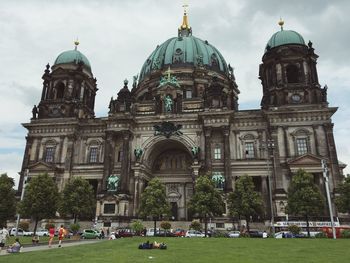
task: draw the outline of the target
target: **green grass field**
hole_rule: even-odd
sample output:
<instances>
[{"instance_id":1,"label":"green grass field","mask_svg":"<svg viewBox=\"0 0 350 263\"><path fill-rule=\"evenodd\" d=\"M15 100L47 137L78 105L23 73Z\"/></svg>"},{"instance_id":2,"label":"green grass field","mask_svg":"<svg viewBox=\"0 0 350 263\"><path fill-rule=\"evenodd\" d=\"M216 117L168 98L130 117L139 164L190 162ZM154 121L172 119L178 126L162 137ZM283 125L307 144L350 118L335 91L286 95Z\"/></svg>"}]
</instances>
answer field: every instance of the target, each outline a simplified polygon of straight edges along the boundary
<instances>
[{"instance_id":1,"label":"green grass field","mask_svg":"<svg viewBox=\"0 0 350 263\"><path fill-rule=\"evenodd\" d=\"M86 263L93 262L115 262L119 263L130 262L130 263L159 262L167 263L178 262L202 263L207 262L219 263L226 262L241 262L245 263L254 262L305 262L310 263L315 262L319 263L324 262L350 262L350 239L341 239L337 240L325 239L252 239L246 238L234 239L220 238L214 239L194 238L190 239L184 238L150 238L149 240L167 243L169 249L165 250L154 249L152 250L138 250L138 244L146 241L148 239L142 238L125 238L111 241L108 240L93 244L82 245L73 247L64 247L60 249L53 249L36 252L29 252L12 255L0 256L0 262L12 263L13 262L33 263L42 262L57 262L61 263L70 262L82 262Z\"/></svg>"}]
</instances>

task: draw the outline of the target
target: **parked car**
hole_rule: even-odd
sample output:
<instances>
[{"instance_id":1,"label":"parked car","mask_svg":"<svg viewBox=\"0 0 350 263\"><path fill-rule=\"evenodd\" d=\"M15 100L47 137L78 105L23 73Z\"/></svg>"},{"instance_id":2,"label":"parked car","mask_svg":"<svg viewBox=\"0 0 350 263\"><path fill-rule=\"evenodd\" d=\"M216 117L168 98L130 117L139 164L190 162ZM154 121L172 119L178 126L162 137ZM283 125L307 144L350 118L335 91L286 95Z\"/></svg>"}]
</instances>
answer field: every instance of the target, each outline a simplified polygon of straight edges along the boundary
<instances>
[{"instance_id":1,"label":"parked car","mask_svg":"<svg viewBox=\"0 0 350 263\"><path fill-rule=\"evenodd\" d=\"M263 236L263 232L261 231L255 230L251 230L253 231L249 231L249 236L252 238L262 238Z\"/></svg>"},{"instance_id":2,"label":"parked car","mask_svg":"<svg viewBox=\"0 0 350 263\"><path fill-rule=\"evenodd\" d=\"M116 238L127 237L133 237L134 235L134 234L131 229L118 229L115 234L116 236Z\"/></svg>"},{"instance_id":3,"label":"parked car","mask_svg":"<svg viewBox=\"0 0 350 263\"><path fill-rule=\"evenodd\" d=\"M176 234L169 231L161 230L160 230L156 232L156 236L163 237L176 237Z\"/></svg>"},{"instance_id":4,"label":"parked car","mask_svg":"<svg viewBox=\"0 0 350 263\"><path fill-rule=\"evenodd\" d=\"M202 237L206 236L201 232L196 230L189 230L187 231L185 236L188 237Z\"/></svg>"},{"instance_id":5,"label":"parked car","mask_svg":"<svg viewBox=\"0 0 350 263\"><path fill-rule=\"evenodd\" d=\"M240 231L231 231L227 233L227 236L230 238L236 238L240 237Z\"/></svg>"},{"instance_id":6,"label":"parked car","mask_svg":"<svg viewBox=\"0 0 350 263\"><path fill-rule=\"evenodd\" d=\"M187 232L183 229L176 229L174 234L176 235L174 236L181 237L185 237L186 233Z\"/></svg>"},{"instance_id":7,"label":"parked car","mask_svg":"<svg viewBox=\"0 0 350 263\"><path fill-rule=\"evenodd\" d=\"M48 236L49 235L48 230L44 229L39 229L36 231L36 235L39 236Z\"/></svg>"},{"instance_id":8,"label":"parked car","mask_svg":"<svg viewBox=\"0 0 350 263\"><path fill-rule=\"evenodd\" d=\"M283 231L275 233L275 237L276 239L283 238L293 238L293 234L291 232L287 231Z\"/></svg>"},{"instance_id":9,"label":"parked car","mask_svg":"<svg viewBox=\"0 0 350 263\"><path fill-rule=\"evenodd\" d=\"M146 236L154 236L154 228L149 228L148 230L147 228ZM156 228L157 233L160 229L158 228Z\"/></svg>"},{"instance_id":10,"label":"parked car","mask_svg":"<svg viewBox=\"0 0 350 263\"><path fill-rule=\"evenodd\" d=\"M97 239L101 238L101 233L96 230L90 229L84 229L82 235L81 233L81 238L86 239Z\"/></svg>"},{"instance_id":11,"label":"parked car","mask_svg":"<svg viewBox=\"0 0 350 263\"><path fill-rule=\"evenodd\" d=\"M32 236L33 234L33 232L22 230L24 229L18 228L18 232L17 235L20 236ZM16 228L11 228L9 231L9 235L11 236L15 236L16 234Z\"/></svg>"}]
</instances>

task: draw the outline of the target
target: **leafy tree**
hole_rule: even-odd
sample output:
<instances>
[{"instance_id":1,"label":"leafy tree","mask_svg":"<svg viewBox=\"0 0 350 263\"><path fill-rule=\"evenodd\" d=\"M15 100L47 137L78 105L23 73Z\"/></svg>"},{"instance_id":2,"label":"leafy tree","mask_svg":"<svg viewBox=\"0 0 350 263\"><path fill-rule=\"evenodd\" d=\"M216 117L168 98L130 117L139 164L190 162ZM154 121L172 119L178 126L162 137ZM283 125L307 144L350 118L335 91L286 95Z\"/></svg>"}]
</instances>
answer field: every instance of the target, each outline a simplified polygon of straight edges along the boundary
<instances>
[{"instance_id":1,"label":"leafy tree","mask_svg":"<svg viewBox=\"0 0 350 263\"><path fill-rule=\"evenodd\" d=\"M260 193L257 192L256 193L254 183L252 179L253 178L246 175L239 178L236 182L235 186L235 190L229 194L227 202L230 213L231 216L244 217L247 223L247 229L249 232L249 221L251 216L258 215L262 211L263 203Z\"/></svg>"},{"instance_id":2,"label":"leafy tree","mask_svg":"<svg viewBox=\"0 0 350 263\"><path fill-rule=\"evenodd\" d=\"M23 229L25 231L29 231L29 225L30 225L28 221L22 221L20 222L19 223L19 228Z\"/></svg>"},{"instance_id":3,"label":"leafy tree","mask_svg":"<svg viewBox=\"0 0 350 263\"><path fill-rule=\"evenodd\" d=\"M288 204L285 210L290 214L297 216L301 216L305 218L307 226L308 237L310 237L309 224L309 216L316 216L321 214L324 209L324 198L321 193L317 186L314 184L312 175L300 169L293 177L290 185L288 191Z\"/></svg>"},{"instance_id":4,"label":"leafy tree","mask_svg":"<svg viewBox=\"0 0 350 263\"><path fill-rule=\"evenodd\" d=\"M137 220L131 223L131 229L136 232L137 235L141 235L142 230L143 232L144 227L141 220Z\"/></svg>"},{"instance_id":5,"label":"leafy tree","mask_svg":"<svg viewBox=\"0 0 350 263\"><path fill-rule=\"evenodd\" d=\"M15 216L16 212L16 208L15 191L13 188L14 186L14 182L13 178L8 177L6 173L5 174L1 174L0 179L0 227L6 227L7 225L7 220L11 219Z\"/></svg>"},{"instance_id":6,"label":"leafy tree","mask_svg":"<svg viewBox=\"0 0 350 263\"><path fill-rule=\"evenodd\" d=\"M348 175L342 183L341 183L336 190L336 193L339 194L335 199L335 203L339 212L346 213L350 213L350 178Z\"/></svg>"},{"instance_id":7,"label":"leafy tree","mask_svg":"<svg viewBox=\"0 0 350 263\"><path fill-rule=\"evenodd\" d=\"M145 189L141 196L139 215L142 217L146 217L151 216L154 222L154 236L156 233L156 224L157 220L161 218L163 214L170 215L170 206L166 198L166 190L164 184L160 182L159 178L154 178L150 180L148 185Z\"/></svg>"},{"instance_id":8,"label":"leafy tree","mask_svg":"<svg viewBox=\"0 0 350 263\"><path fill-rule=\"evenodd\" d=\"M87 217L92 218L95 213L95 207L96 203L94 195L94 192L92 187L87 180L83 179L80 177L74 177L68 181L64 188L62 192L62 198L59 207L59 212L63 215L70 215L74 218L74 223L76 223L78 217Z\"/></svg>"},{"instance_id":9,"label":"leafy tree","mask_svg":"<svg viewBox=\"0 0 350 263\"><path fill-rule=\"evenodd\" d=\"M53 179L47 174L41 174L31 178L25 189L24 199L19 203L19 211L21 215L31 217L35 220L34 234L35 234L39 220L46 218L50 218L54 217L57 210L58 203L59 197L58 190L56 184Z\"/></svg>"},{"instance_id":10,"label":"leafy tree","mask_svg":"<svg viewBox=\"0 0 350 263\"><path fill-rule=\"evenodd\" d=\"M192 229L199 231L201 230L201 223L197 220L193 220L190 225L189 228Z\"/></svg>"},{"instance_id":11,"label":"leafy tree","mask_svg":"<svg viewBox=\"0 0 350 263\"><path fill-rule=\"evenodd\" d=\"M218 216L222 215L225 209L225 205L221 196L220 192L216 189L213 181L206 175L201 175L196 180L195 187L195 191L189 203L189 209L200 216L204 220L205 226L205 236L207 236L207 232L208 218L214 216Z\"/></svg>"},{"instance_id":12,"label":"leafy tree","mask_svg":"<svg viewBox=\"0 0 350 263\"><path fill-rule=\"evenodd\" d=\"M166 236L166 232L171 229L171 223L168 221L162 221L160 225L161 228L165 230L164 232L164 236Z\"/></svg>"}]
</instances>

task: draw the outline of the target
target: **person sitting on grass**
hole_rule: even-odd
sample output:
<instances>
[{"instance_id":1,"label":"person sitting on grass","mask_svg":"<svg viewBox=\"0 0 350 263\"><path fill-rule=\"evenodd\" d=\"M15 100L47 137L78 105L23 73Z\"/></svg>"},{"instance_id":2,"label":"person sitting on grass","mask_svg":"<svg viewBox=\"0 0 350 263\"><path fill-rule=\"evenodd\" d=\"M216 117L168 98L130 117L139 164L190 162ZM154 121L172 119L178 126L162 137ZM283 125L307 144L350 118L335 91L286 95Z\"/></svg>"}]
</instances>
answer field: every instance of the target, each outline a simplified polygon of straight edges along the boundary
<instances>
[{"instance_id":1,"label":"person sitting on grass","mask_svg":"<svg viewBox=\"0 0 350 263\"><path fill-rule=\"evenodd\" d=\"M32 238L32 244L34 245L38 245L39 241L39 236L38 235L34 235Z\"/></svg>"},{"instance_id":2,"label":"person sitting on grass","mask_svg":"<svg viewBox=\"0 0 350 263\"><path fill-rule=\"evenodd\" d=\"M20 252L21 246L21 244L18 238L16 238L15 241L15 243L8 248L7 251L9 253L16 253Z\"/></svg>"}]
</instances>

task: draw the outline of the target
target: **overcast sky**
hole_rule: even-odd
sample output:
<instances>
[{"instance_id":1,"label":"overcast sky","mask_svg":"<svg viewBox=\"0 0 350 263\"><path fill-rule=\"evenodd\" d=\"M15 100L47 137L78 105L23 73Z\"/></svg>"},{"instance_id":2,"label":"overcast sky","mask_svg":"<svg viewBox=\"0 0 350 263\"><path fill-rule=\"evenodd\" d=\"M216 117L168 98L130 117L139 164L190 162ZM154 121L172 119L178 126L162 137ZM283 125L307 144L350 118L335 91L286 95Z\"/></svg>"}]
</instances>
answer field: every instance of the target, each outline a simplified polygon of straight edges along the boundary
<instances>
[{"instance_id":1,"label":"overcast sky","mask_svg":"<svg viewBox=\"0 0 350 263\"><path fill-rule=\"evenodd\" d=\"M95 110L97 117L106 116L110 97L115 97L125 78L132 80L132 76L139 72L144 62L157 45L177 35L177 29L181 23L183 11L183 0L161 0L59 1L33 1L1 0L0 7L0 173L6 172L15 179L21 168L26 132L21 123L29 122L33 105L39 103L42 86L42 76L46 63L52 65L59 53L74 48L73 42L78 36L80 43L78 49L87 56L92 66L92 71L97 80L99 90L97 94ZM335 137L339 160L345 163L350 163L349 139L350 123L349 119L350 63L350 15L350 1L346 0L296 0L292 1L278 0L191 0L188 5L189 20L194 36L208 41L220 51L224 57L235 69L236 80L241 92L239 99L240 109L260 108L262 88L258 79L258 70L265 46L272 34L279 30L277 23L280 17L284 18L286 30L294 30L302 34L306 42L312 41L316 53L320 56L317 63L320 85L327 84L330 106L340 107L333 117ZM350 169L346 168L346 173L350 173Z\"/></svg>"}]
</instances>

